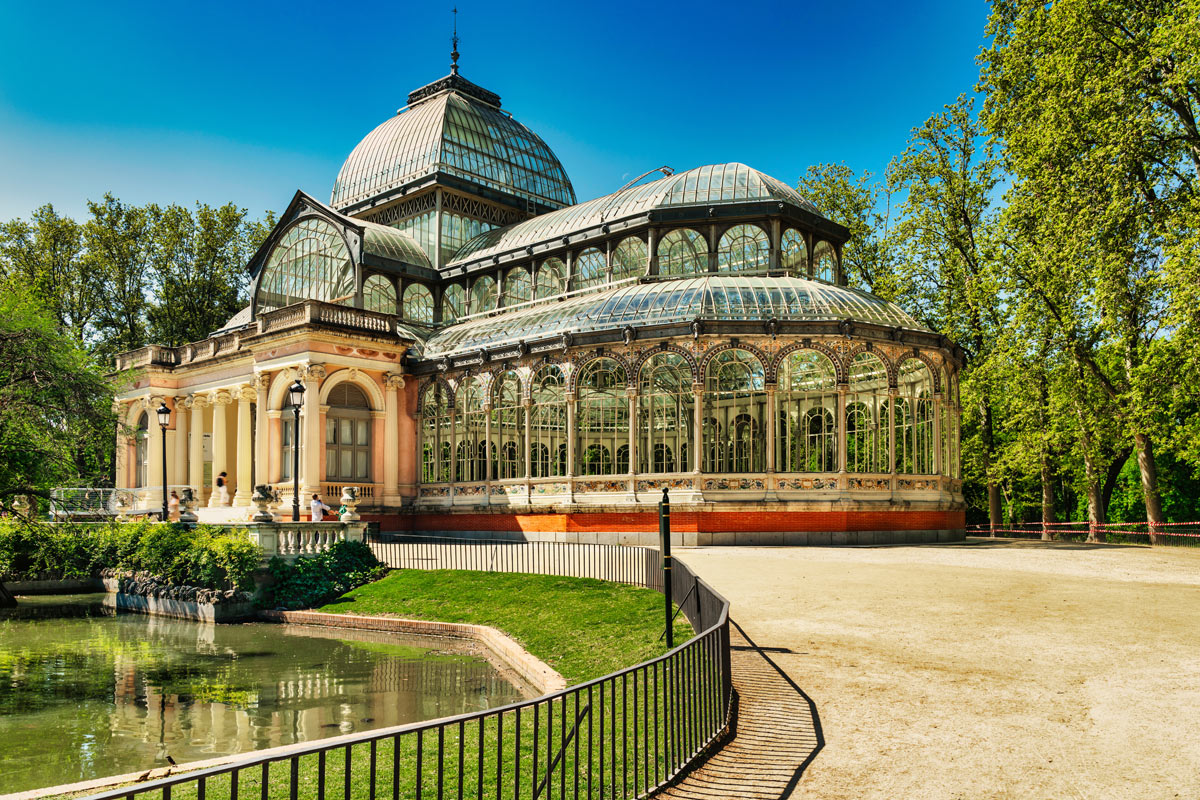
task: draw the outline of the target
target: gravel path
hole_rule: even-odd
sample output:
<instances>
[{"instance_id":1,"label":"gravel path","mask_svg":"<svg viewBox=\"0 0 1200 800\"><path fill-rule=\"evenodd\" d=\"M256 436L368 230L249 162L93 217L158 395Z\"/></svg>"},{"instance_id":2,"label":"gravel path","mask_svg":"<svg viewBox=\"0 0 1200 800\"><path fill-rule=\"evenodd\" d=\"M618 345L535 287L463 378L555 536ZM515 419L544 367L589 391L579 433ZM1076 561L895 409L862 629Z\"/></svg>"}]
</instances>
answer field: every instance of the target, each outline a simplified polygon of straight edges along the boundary
<instances>
[{"instance_id":1,"label":"gravel path","mask_svg":"<svg viewBox=\"0 0 1200 800\"><path fill-rule=\"evenodd\" d=\"M815 704L825 744L794 780L726 796L977 800L987 798L1200 798L1200 551L969 539L961 544L850 548L681 548L679 556L732 601L734 620ZM743 701L743 718L765 719L750 703L801 708L786 681L774 681L777 697L760 690ZM747 737L736 755L750 773L755 750ZM779 755L764 744L762 759Z\"/></svg>"}]
</instances>

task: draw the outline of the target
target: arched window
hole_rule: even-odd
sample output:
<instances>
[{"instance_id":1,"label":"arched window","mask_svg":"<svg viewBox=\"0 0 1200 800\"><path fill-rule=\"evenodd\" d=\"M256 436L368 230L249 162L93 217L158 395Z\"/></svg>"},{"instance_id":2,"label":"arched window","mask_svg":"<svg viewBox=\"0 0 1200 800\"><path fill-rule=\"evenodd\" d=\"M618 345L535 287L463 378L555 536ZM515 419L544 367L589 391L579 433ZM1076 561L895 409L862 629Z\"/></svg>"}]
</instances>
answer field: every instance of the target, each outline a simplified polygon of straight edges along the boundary
<instances>
[{"instance_id":1,"label":"arched window","mask_svg":"<svg viewBox=\"0 0 1200 800\"><path fill-rule=\"evenodd\" d=\"M648 473L691 471L692 465L682 460L686 453L690 453L694 434L694 409L693 376L689 362L677 353L663 352L653 356L645 362L640 371L638 404L639 412L639 472Z\"/></svg>"},{"instance_id":2,"label":"arched window","mask_svg":"<svg viewBox=\"0 0 1200 800\"><path fill-rule=\"evenodd\" d=\"M533 377L531 385L531 476L536 478L560 477L566 474L566 438L568 434L565 392L565 378L559 366L551 364L542 367Z\"/></svg>"},{"instance_id":3,"label":"arched window","mask_svg":"<svg viewBox=\"0 0 1200 800\"><path fill-rule=\"evenodd\" d=\"M549 258L542 262L536 273L536 283L534 291L535 299L544 299L565 293L565 265L559 258Z\"/></svg>"},{"instance_id":4,"label":"arched window","mask_svg":"<svg viewBox=\"0 0 1200 800\"><path fill-rule=\"evenodd\" d=\"M576 255L573 282L573 288L577 290L589 288L604 284L607 280L607 267L605 254L597 248L589 248Z\"/></svg>"},{"instance_id":5,"label":"arched window","mask_svg":"<svg viewBox=\"0 0 1200 800\"><path fill-rule=\"evenodd\" d=\"M933 436L934 419L933 378L929 367L917 358L906 358L900 365L897 390L897 411L904 407L906 415L903 430L899 416L895 421L897 439L896 452L896 472L907 474L933 474L935 442Z\"/></svg>"},{"instance_id":6,"label":"arched window","mask_svg":"<svg viewBox=\"0 0 1200 800\"><path fill-rule=\"evenodd\" d=\"M405 289L403 299L403 317L406 321L429 324L433 323L434 309L432 296L428 288L421 284L413 283Z\"/></svg>"},{"instance_id":7,"label":"arched window","mask_svg":"<svg viewBox=\"0 0 1200 800\"><path fill-rule=\"evenodd\" d=\"M815 245L813 255L813 277L820 280L835 283L837 275L837 260L835 251L832 245L826 241L820 241Z\"/></svg>"},{"instance_id":8,"label":"arched window","mask_svg":"<svg viewBox=\"0 0 1200 800\"><path fill-rule=\"evenodd\" d=\"M502 302L503 306L512 306L532 300L532 284L529 273L525 268L517 267L508 271L504 278L503 287L503 297Z\"/></svg>"},{"instance_id":9,"label":"arched window","mask_svg":"<svg viewBox=\"0 0 1200 800\"><path fill-rule=\"evenodd\" d=\"M149 424L148 412L143 412L139 418L135 431L134 442L135 446L134 475L135 488L144 488L148 486L149 464L148 466Z\"/></svg>"},{"instance_id":10,"label":"arched window","mask_svg":"<svg viewBox=\"0 0 1200 800\"><path fill-rule=\"evenodd\" d=\"M803 235L795 229L787 228L781 236L781 267L786 270L789 274L804 277L808 276L807 251L807 246Z\"/></svg>"},{"instance_id":11,"label":"arched window","mask_svg":"<svg viewBox=\"0 0 1200 800\"><path fill-rule=\"evenodd\" d=\"M719 352L710 362L706 370L703 414L705 421L704 472L731 473L763 472L765 468L765 416L766 398L763 366L752 353L737 348Z\"/></svg>"},{"instance_id":12,"label":"arched window","mask_svg":"<svg viewBox=\"0 0 1200 800\"><path fill-rule=\"evenodd\" d=\"M308 218L295 223L281 237L268 258L261 274L255 300L257 312L262 313L310 299L333 303L352 304L355 292L355 270L341 233L324 219Z\"/></svg>"},{"instance_id":13,"label":"arched window","mask_svg":"<svg viewBox=\"0 0 1200 800\"><path fill-rule=\"evenodd\" d=\"M466 299L465 292L461 284L453 283L445 287L442 298L442 323L451 323L466 315Z\"/></svg>"},{"instance_id":14,"label":"arched window","mask_svg":"<svg viewBox=\"0 0 1200 800\"><path fill-rule=\"evenodd\" d=\"M836 422L838 403L836 370L828 357L818 351L801 349L789 354L780 365L776 398L778 421L776 432L776 469L781 472L837 472L837 431Z\"/></svg>"},{"instance_id":15,"label":"arched window","mask_svg":"<svg viewBox=\"0 0 1200 800\"><path fill-rule=\"evenodd\" d=\"M378 274L372 274L367 277L363 286L363 303L366 310L390 314L397 314L397 295L395 285L388 277Z\"/></svg>"},{"instance_id":16,"label":"arched window","mask_svg":"<svg viewBox=\"0 0 1200 800\"><path fill-rule=\"evenodd\" d=\"M855 473L889 473L888 419L886 405L888 398L888 374L883 362L872 353L863 352L858 354L850 364L847 403L847 435L846 439L847 457L847 471Z\"/></svg>"},{"instance_id":17,"label":"arched window","mask_svg":"<svg viewBox=\"0 0 1200 800\"><path fill-rule=\"evenodd\" d=\"M493 390L493 399L491 417L491 429L493 446L500 457L493 478L500 480L523 478L525 474L524 460L525 408L522 397L520 379L515 371L507 371L500 376Z\"/></svg>"},{"instance_id":18,"label":"arched window","mask_svg":"<svg viewBox=\"0 0 1200 800\"><path fill-rule=\"evenodd\" d=\"M289 398L285 397L285 401L280 418L281 430L280 476L282 481L291 481L293 477L293 464L297 457L293 450L298 446L299 448L298 460L302 466L304 462L304 445L302 437L298 440L296 433L296 414Z\"/></svg>"},{"instance_id":19,"label":"arched window","mask_svg":"<svg viewBox=\"0 0 1200 800\"><path fill-rule=\"evenodd\" d=\"M625 370L614 359L599 358L587 363L578 379L575 422L577 431L577 452L580 456L579 475L602 475L615 474L615 464L611 457L621 444L628 444L629 425Z\"/></svg>"},{"instance_id":20,"label":"arched window","mask_svg":"<svg viewBox=\"0 0 1200 800\"><path fill-rule=\"evenodd\" d=\"M647 246L639 237L627 237L620 242L613 252L612 257L613 282L645 274L647 270Z\"/></svg>"},{"instance_id":21,"label":"arched window","mask_svg":"<svg viewBox=\"0 0 1200 800\"><path fill-rule=\"evenodd\" d=\"M708 245L703 235L691 229L670 230L657 245L658 269L659 275L679 275L703 273L708 271Z\"/></svg>"},{"instance_id":22,"label":"arched window","mask_svg":"<svg viewBox=\"0 0 1200 800\"><path fill-rule=\"evenodd\" d=\"M329 409L326 415L326 481L370 480L371 437L370 433L371 419L369 403L363 391L351 383L343 382L336 385L330 393L327 402Z\"/></svg>"},{"instance_id":23,"label":"arched window","mask_svg":"<svg viewBox=\"0 0 1200 800\"><path fill-rule=\"evenodd\" d=\"M461 482L486 481L487 445L486 439L487 395L485 376L464 376L456 392L455 436L457 443L455 480Z\"/></svg>"},{"instance_id":24,"label":"arched window","mask_svg":"<svg viewBox=\"0 0 1200 800\"><path fill-rule=\"evenodd\" d=\"M449 482L451 470L451 444L452 432L449 397L445 387L439 382L432 383L423 393L421 411L422 425L421 429L422 441L422 481L426 483Z\"/></svg>"},{"instance_id":25,"label":"arched window","mask_svg":"<svg viewBox=\"0 0 1200 800\"><path fill-rule=\"evenodd\" d=\"M494 310L497 306L497 289L495 281L492 277L484 275L476 279L471 287L469 313L476 314Z\"/></svg>"},{"instance_id":26,"label":"arched window","mask_svg":"<svg viewBox=\"0 0 1200 800\"><path fill-rule=\"evenodd\" d=\"M769 267L769 239L765 231L757 225L742 224L733 226L722 235L718 247L718 266L721 271L736 272L749 272L766 271Z\"/></svg>"}]
</instances>

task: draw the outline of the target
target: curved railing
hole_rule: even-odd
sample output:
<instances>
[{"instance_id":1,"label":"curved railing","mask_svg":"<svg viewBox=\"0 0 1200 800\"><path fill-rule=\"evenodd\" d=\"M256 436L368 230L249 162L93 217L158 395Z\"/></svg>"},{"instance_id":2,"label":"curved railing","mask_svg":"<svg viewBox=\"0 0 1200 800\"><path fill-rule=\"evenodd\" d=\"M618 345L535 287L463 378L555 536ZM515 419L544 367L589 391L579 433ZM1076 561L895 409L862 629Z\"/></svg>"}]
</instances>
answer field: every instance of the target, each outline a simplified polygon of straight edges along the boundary
<instances>
[{"instance_id":1,"label":"curved railing","mask_svg":"<svg viewBox=\"0 0 1200 800\"><path fill-rule=\"evenodd\" d=\"M673 594L697 635L663 655L591 681L530 700L473 713L256 752L236 761L90 795L90 800L148 797L175 798L334 798L373 800L380 798L603 798L607 800L644 797L671 783L729 729L733 700L730 667L728 602L677 560L672 571ZM659 551L648 548L542 542L485 542L429 537L374 537L367 540L380 558L394 568L485 570L599 578L662 590Z\"/></svg>"}]
</instances>

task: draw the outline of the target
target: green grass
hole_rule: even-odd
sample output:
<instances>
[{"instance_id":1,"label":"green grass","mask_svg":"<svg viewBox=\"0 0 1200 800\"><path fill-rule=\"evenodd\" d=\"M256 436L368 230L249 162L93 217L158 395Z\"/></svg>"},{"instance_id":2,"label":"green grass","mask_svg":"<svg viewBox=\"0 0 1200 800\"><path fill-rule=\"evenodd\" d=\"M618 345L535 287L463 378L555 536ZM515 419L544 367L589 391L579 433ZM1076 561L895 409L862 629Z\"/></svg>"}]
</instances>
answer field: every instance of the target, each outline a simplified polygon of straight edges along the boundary
<instances>
[{"instance_id":1,"label":"green grass","mask_svg":"<svg viewBox=\"0 0 1200 800\"><path fill-rule=\"evenodd\" d=\"M559 672L572 686L665 653L665 644L659 640L664 625L663 596L652 590L590 579L504 573L405 570L392 572L386 578L359 588L318 610L326 612L394 616L444 622L490 625L500 629ZM676 645L692 637L692 628L681 613L673 626Z\"/></svg>"}]
</instances>

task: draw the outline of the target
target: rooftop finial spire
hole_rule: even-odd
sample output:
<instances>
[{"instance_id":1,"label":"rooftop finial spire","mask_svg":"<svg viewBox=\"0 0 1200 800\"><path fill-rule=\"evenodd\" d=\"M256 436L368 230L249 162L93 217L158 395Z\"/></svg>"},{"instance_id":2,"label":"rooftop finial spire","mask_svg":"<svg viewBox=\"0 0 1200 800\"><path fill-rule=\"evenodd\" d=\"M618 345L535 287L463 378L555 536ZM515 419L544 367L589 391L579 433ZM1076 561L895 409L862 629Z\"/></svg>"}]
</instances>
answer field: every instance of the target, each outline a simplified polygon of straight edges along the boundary
<instances>
[{"instance_id":1,"label":"rooftop finial spire","mask_svg":"<svg viewBox=\"0 0 1200 800\"><path fill-rule=\"evenodd\" d=\"M452 59L451 74L457 75L458 71L458 63L459 55L458 48L459 38L457 32L457 7L451 9L454 16L454 22L452 40Z\"/></svg>"}]
</instances>

